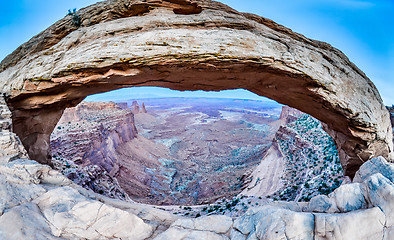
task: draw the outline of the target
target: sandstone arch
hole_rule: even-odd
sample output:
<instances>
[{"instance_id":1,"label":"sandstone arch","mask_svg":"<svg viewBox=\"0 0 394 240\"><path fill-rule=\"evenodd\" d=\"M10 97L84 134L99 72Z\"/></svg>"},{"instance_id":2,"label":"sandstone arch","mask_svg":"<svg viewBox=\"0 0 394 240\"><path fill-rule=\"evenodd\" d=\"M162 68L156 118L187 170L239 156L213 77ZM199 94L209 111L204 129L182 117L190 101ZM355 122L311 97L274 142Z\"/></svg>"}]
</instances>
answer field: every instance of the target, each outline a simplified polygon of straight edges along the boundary
<instances>
[{"instance_id":1,"label":"sandstone arch","mask_svg":"<svg viewBox=\"0 0 394 240\"><path fill-rule=\"evenodd\" d=\"M393 148L390 122L388 113L375 86L343 53L326 43L309 39L269 20L252 14L240 13L220 3L207 0L112 0L98 3L78 11L82 21L82 26L74 26L71 16L67 16L33 38L4 59L0 66L0 82L8 103L13 113L14 132L20 137L31 158L48 164L49 137L64 109L75 105L88 95L131 86L157 86L180 90L216 90L243 88L303 111L312 115L326 124L326 129L336 142L345 174L352 177L362 163L374 156L381 155L387 157L392 154Z\"/></svg>"}]
</instances>

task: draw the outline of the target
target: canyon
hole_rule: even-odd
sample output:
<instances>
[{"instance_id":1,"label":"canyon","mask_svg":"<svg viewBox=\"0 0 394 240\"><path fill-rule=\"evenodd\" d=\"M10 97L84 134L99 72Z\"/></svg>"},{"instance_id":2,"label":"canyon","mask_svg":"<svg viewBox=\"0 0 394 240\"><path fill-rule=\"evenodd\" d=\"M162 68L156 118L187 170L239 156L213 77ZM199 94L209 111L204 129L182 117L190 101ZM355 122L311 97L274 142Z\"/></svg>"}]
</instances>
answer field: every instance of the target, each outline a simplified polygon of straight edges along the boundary
<instances>
[{"instance_id":1,"label":"canyon","mask_svg":"<svg viewBox=\"0 0 394 240\"><path fill-rule=\"evenodd\" d=\"M251 14L241 13L221 3L208 0L116 0L100 2L80 10L81 26L73 25L71 14L66 16L30 40L0 62L0 84L11 108L15 130L31 158L45 164L50 164L50 136L65 108L75 106L88 95L133 86L155 86L181 90L198 90L215 91L240 88L251 91L307 113L321 121L338 148L340 159L345 175L352 178L362 163L375 156L393 157L392 129L387 111L376 88L369 78L340 51L325 43L309 39L268 19Z\"/></svg>"},{"instance_id":2,"label":"canyon","mask_svg":"<svg viewBox=\"0 0 394 240\"><path fill-rule=\"evenodd\" d=\"M51 137L52 156L59 162L77 164L81 168L92 165L96 165L118 181L121 186L133 200L151 204L163 204L192 205L213 202L220 198L232 197L242 191L244 179L260 161L270 145L277 126L280 110L280 105L272 103L266 105L260 101L230 99L178 98L165 98L161 99L145 99L143 105L148 104L149 112L135 101L123 103L83 102L74 108L66 109ZM62 164L62 170L70 170Z\"/></svg>"},{"instance_id":3,"label":"canyon","mask_svg":"<svg viewBox=\"0 0 394 240\"><path fill-rule=\"evenodd\" d=\"M135 99L120 103L108 102L83 102L76 107L67 108L51 136L52 155L59 170L76 183L101 194L123 200L128 196L134 201L157 205L197 205L214 203L218 200L227 201L236 195L258 197L262 199L271 197L275 200L306 201L319 194L329 194L338 187L344 180L338 154L333 141L324 131L319 121L297 110L271 102L236 99L180 98L160 98L156 99L144 99L141 108ZM110 191L100 188L100 179L89 179L90 187L83 178L90 175L84 169L99 169L112 180L108 185L112 186ZM146 110L146 103L150 111Z\"/></svg>"},{"instance_id":4,"label":"canyon","mask_svg":"<svg viewBox=\"0 0 394 240\"><path fill-rule=\"evenodd\" d=\"M203 239L230 239L235 240L258 239L374 239L390 240L394 234L394 170L393 137L389 111L385 107L378 91L370 79L339 50L326 43L313 40L265 18L247 13L241 13L221 3L208 0L113 0L100 2L75 12L80 18L80 24L74 24L72 14L66 16L18 48L0 63L0 239ZM210 204L198 206L156 206L132 202L114 174L119 173L112 149L121 149L124 140L134 140L149 135L149 131L140 130L123 121L133 121L138 127L138 114L150 115L148 104L142 114L135 106L130 111L112 102L100 110L127 114L104 117L108 127L120 125L127 134L117 133L100 128L101 114L91 121L82 120L80 124L95 127L83 134L93 139L96 147L104 147L105 151L96 152L82 139L67 144L81 145L97 165L84 164L84 153L75 151L75 162L61 157L75 150L67 148L51 154L50 137L55 128L59 135L81 131L81 127L70 123L82 112L69 115L63 126L56 127L66 108L75 107L88 95L132 86L157 86L180 90L200 90L213 91L242 88L302 111L310 115L302 115L292 110L284 111L281 124L261 157L266 160L256 164L240 193L231 199L219 199ZM268 192L270 199L252 196L261 191ZM271 167L284 170L271 173L262 170ZM283 160L281 165L272 165L275 159ZM323 128L332 139L321 135ZM66 174L81 186L64 176L60 171ZM261 182L272 183L272 189ZM141 127L148 119L141 119ZM98 136L109 136L108 141ZM335 147L339 157L333 153ZM161 166L170 162L162 161Z\"/></svg>"}]
</instances>

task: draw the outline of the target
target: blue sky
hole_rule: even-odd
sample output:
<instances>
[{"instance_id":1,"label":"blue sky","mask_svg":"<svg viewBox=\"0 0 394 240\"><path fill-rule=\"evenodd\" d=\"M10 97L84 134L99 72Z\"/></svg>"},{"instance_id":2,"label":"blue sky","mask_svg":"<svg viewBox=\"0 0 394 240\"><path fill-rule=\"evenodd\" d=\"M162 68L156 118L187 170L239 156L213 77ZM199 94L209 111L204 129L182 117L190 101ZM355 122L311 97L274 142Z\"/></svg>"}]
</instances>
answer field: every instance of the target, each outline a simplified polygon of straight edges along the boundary
<instances>
[{"instance_id":1,"label":"blue sky","mask_svg":"<svg viewBox=\"0 0 394 240\"><path fill-rule=\"evenodd\" d=\"M222 0L221 2L229 5L239 11L254 13L269 18L310 38L327 42L344 52L375 84L378 88L386 105L394 104L394 0L283 0L279 1L265 0ZM68 9L84 7L98 1L95 0L16 0L12 1L2 1L2 13L0 17L0 60L19 46L67 14ZM245 94L246 98L250 98L243 90L238 96ZM149 89L149 94L153 91L163 91Z\"/></svg>"},{"instance_id":2,"label":"blue sky","mask_svg":"<svg viewBox=\"0 0 394 240\"><path fill-rule=\"evenodd\" d=\"M241 89L229 90L221 91L220 93L216 92L198 91L182 91L173 90L165 88L157 87L135 87L131 88L124 88L100 94L91 95L86 98L85 101L119 101L133 99L156 98L161 98L170 96L173 97L194 97L217 98L227 98L248 99L274 103L275 101L258 95L247 90Z\"/></svg>"}]
</instances>

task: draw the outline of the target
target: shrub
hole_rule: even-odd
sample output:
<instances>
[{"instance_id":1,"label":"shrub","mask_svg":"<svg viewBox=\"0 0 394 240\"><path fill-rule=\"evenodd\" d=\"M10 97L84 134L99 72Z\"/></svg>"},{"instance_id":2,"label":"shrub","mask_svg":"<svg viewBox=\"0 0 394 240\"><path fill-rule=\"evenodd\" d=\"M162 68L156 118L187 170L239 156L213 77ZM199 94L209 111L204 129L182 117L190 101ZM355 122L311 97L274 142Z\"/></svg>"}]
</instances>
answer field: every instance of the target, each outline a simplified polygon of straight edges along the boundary
<instances>
[{"instance_id":1,"label":"shrub","mask_svg":"<svg viewBox=\"0 0 394 240\"><path fill-rule=\"evenodd\" d=\"M81 17L77 14L76 9L75 7L72 12L70 8L68 11L68 15L72 15L72 22L74 26L79 27L81 24Z\"/></svg>"}]
</instances>

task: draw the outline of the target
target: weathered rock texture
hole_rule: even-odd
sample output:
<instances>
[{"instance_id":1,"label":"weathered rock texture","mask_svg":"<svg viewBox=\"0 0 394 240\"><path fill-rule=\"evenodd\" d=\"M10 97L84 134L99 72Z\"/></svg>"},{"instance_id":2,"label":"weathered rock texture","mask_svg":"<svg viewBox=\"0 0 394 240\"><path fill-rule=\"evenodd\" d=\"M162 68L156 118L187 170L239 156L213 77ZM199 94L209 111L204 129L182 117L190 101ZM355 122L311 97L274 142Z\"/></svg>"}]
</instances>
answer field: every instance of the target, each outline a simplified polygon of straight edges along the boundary
<instances>
[{"instance_id":1,"label":"weathered rock texture","mask_svg":"<svg viewBox=\"0 0 394 240\"><path fill-rule=\"evenodd\" d=\"M242 193L249 196L267 196L271 197L275 200L294 201L308 201L313 197L319 194L323 194L327 195L340 186L344 179L343 172L339 160L338 153L333 141L322 128L320 122L310 116L290 107L283 106L279 121L279 128L275 135L272 145L263 158L261 162L250 176L252 178L249 184Z\"/></svg>"},{"instance_id":2,"label":"weathered rock texture","mask_svg":"<svg viewBox=\"0 0 394 240\"><path fill-rule=\"evenodd\" d=\"M119 146L132 140L137 136L137 130L134 123L134 116L129 109L121 109L119 105L115 103L93 102L83 102L76 107L67 109L58 124L51 137L52 157L66 157L76 163L84 166L91 165L97 165L103 168L109 173L119 171L119 157L115 151Z\"/></svg>"},{"instance_id":3,"label":"weathered rock texture","mask_svg":"<svg viewBox=\"0 0 394 240\"><path fill-rule=\"evenodd\" d=\"M388 108L390 115L391 122L393 129L394 130L394 104L392 107L388 107ZM393 132L393 143L394 141L394 131Z\"/></svg>"},{"instance_id":4,"label":"weathered rock texture","mask_svg":"<svg viewBox=\"0 0 394 240\"><path fill-rule=\"evenodd\" d=\"M20 137L30 156L43 163L48 163L49 136L66 106L74 106L88 95L129 86L158 86L181 90L215 90L243 88L303 111L326 123L327 132L335 139L346 175L353 176L361 164L374 156L389 156L393 149L389 116L374 85L343 53L326 43L309 39L269 20L252 14L240 13L220 3L207 0L114 0L101 2L78 11L82 23L79 27L72 23L72 16L67 16L33 38L4 59L0 66L0 84L13 113L14 131Z\"/></svg>"}]
</instances>

